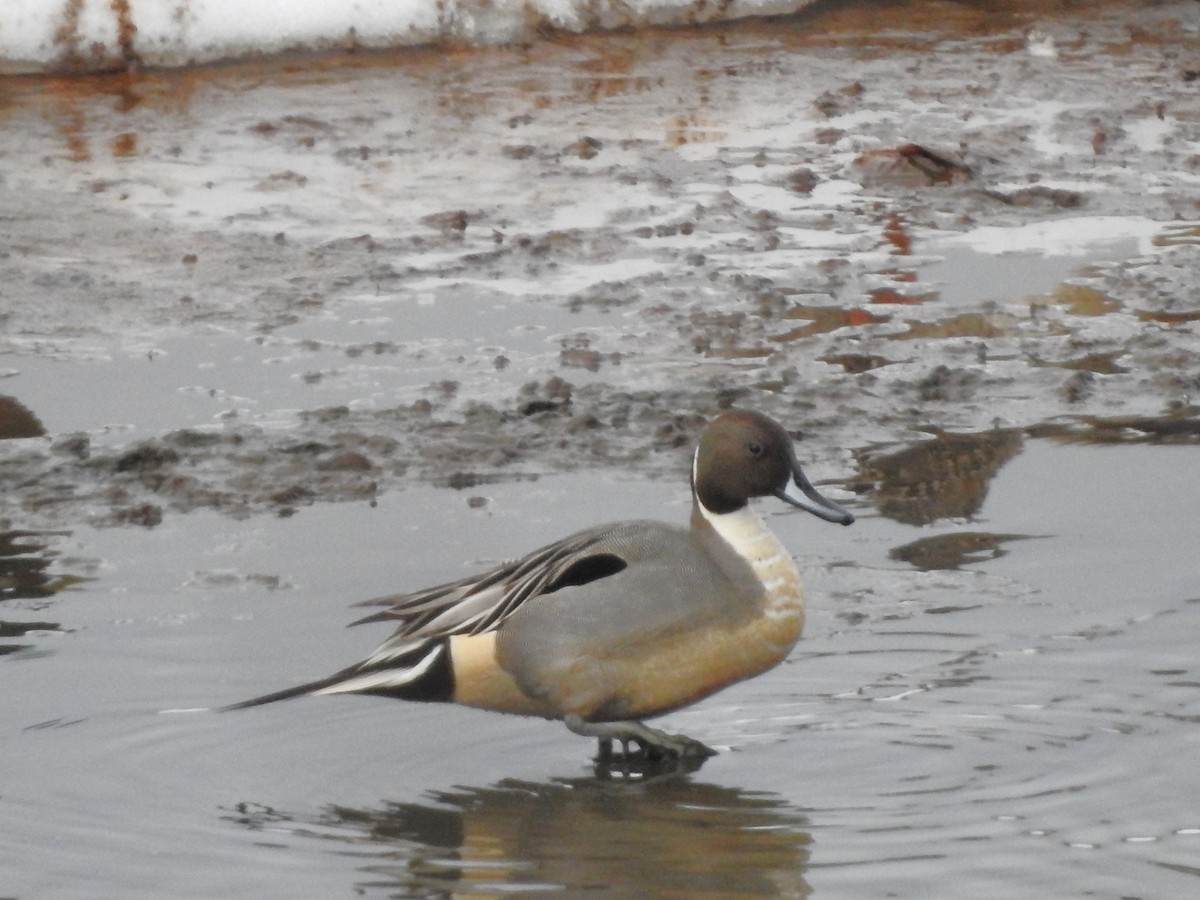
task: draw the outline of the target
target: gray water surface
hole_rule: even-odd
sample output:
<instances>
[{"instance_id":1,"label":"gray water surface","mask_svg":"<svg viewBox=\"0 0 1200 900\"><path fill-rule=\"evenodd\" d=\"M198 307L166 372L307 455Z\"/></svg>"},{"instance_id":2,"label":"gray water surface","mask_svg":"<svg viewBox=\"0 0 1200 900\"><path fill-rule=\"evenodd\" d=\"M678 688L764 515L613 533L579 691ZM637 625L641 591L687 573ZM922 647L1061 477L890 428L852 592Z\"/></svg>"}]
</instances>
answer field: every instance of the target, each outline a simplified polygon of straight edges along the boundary
<instances>
[{"instance_id":1,"label":"gray water surface","mask_svg":"<svg viewBox=\"0 0 1200 900\"><path fill-rule=\"evenodd\" d=\"M888 549L917 537L963 530L967 522L916 528L868 514L848 530L768 507L772 524L806 569L811 592L807 633L786 665L664 720L723 751L697 773L647 780L595 777L590 744L552 723L366 698L311 698L235 713L195 712L326 673L363 656L387 631L342 628L355 615L348 602L451 578L610 515L684 518L687 495L677 486L583 475L488 487L486 505L471 509L463 492L418 487L367 504L316 506L290 518L231 521L204 512L172 518L154 530L87 530L43 540L59 555L51 568L91 578L51 600L6 602L5 618L54 618L64 631L26 636L27 647L6 655L0 824L6 895L22 897L301 896L497 896L546 889L620 896L708 892L715 896L1053 896L1185 896L1200 872L1195 755L1200 696L1193 646L1200 608L1194 539L1186 527L1200 479L1200 456L1193 447L1061 446L1035 440L1001 470L970 529L1039 536L1006 544L1004 554L951 569L923 571L888 559Z\"/></svg>"}]
</instances>

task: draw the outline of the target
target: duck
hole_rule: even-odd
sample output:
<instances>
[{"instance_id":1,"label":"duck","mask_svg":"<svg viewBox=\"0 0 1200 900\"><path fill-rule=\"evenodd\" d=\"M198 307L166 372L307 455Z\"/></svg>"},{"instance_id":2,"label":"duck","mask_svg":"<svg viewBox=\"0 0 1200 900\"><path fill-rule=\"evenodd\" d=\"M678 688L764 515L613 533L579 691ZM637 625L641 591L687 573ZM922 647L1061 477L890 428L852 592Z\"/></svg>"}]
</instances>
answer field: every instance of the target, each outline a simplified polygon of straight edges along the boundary
<instances>
[{"instance_id":1,"label":"duck","mask_svg":"<svg viewBox=\"0 0 1200 900\"><path fill-rule=\"evenodd\" d=\"M705 758L716 752L703 742L646 725L644 721L686 707L726 687L765 672L784 661L802 634L805 614L803 585L793 558L750 503L770 496L832 524L851 525L855 516L817 491L801 469L791 437L781 424L761 412L734 408L721 413L702 430L691 466L692 510L688 527L652 520L621 521L585 529L481 574L410 593L385 596L360 604L384 608L351 624L392 623L396 631L363 660L326 677L224 707L242 709L307 695L361 694L421 702L453 703L493 711L562 721L571 732L598 740L600 757L610 756L616 740L626 755L639 753L653 759Z\"/></svg>"}]
</instances>

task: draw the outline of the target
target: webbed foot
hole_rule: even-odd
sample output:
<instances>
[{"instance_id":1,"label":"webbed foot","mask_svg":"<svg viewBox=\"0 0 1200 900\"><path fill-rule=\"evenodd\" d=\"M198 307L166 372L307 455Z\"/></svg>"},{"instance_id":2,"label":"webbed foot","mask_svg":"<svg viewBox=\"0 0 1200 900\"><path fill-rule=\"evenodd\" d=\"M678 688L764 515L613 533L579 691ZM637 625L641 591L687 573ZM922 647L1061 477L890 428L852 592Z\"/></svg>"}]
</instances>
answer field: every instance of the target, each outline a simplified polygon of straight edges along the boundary
<instances>
[{"instance_id":1,"label":"webbed foot","mask_svg":"<svg viewBox=\"0 0 1200 900\"><path fill-rule=\"evenodd\" d=\"M637 744L639 754L646 760L657 761L672 759L703 759L714 755L718 752L701 742L684 735L671 734L636 721L608 722L596 723L586 722L576 715L569 715L563 719L568 729L583 736L596 737L599 742L598 760L607 760L613 757L613 740L620 741L625 758L635 756L630 750L630 743Z\"/></svg>"}]
</instances>

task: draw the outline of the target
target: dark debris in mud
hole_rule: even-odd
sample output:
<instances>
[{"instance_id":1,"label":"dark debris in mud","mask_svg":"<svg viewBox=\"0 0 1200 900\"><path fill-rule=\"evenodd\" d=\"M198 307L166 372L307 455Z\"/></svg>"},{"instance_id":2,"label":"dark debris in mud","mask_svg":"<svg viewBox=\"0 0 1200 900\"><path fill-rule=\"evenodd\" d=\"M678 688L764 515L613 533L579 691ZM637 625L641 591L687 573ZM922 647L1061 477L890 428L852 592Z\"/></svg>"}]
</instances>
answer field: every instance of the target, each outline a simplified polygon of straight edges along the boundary
<instances>
[{"instance_id":1,"label":"dark debris in mud","mask_svg":"<svg viewBox=\"0 0 1200 900\"><path fill-rule=\"evenodd\" d=\"M474 401L460 414L427 402L377 411L352 411L344 407L309 411L298 433L278 433L251 426L213 431L184 429L128 447L92 446L86 435L66 436L46 449L27 447L0 462L0 471L16 487L5 513L46 523L77 521L81 510L92 524L156 526L167 513L207 508L237 517L266 513L287 516L314 502L373 501L379 493L417 479L460 491L503 480L535 479L541 474L585 468L637 468L651 476L674 477L686 472L690 450L707 420L728 405L751 402L785 420L813 421L812 409L798 409L795 403L765 403L750 390L713 389L711 405L695 408L694 397L631 393L615 396L603 386L574 388L559 378L550 384L528 385L510 409ZM975 433L944 432L899 446L881 445L861 449L835 480L873 504L882 515L912 524L928 524L941 519L968 519L982 506L991 478L1021 449L1025 436L1091 443L1200 443L1200 410L1189 406L1163 416L1065 416L1019 429L996 429Z\"/></svg>"},{"instance_id":2,"label":"dark debris in mud","mask_svg":"<svg viewBox=\"0 0 1200 900\"><path fill-rule=\"evenodd\" d=\"M598 465L643 467L652 470L686 468L687 452L706 419L702 413L676 413L662 396L613 398L584 387L580 402L565 381L556 381L527 387L514 407L505 409L474 401L459 418L443 417L429 401L361 414L342 407L304 413L303 436L272 433L256 427L215 431L181 430L128 447L92 446L84 434L58 440L49 450L29 447L0 461L4 476L19 487L19 513L43 520L72 519L83 509L93 524L155 526L167 511L185 512L203 507L239 517L266 512L285 516L317 501L372 501L378 491L414 479L462 490L500 479L534 478L545 471ZM565 461L560 467L546 467L547 457Z\"/></svg>"}]
</instances>

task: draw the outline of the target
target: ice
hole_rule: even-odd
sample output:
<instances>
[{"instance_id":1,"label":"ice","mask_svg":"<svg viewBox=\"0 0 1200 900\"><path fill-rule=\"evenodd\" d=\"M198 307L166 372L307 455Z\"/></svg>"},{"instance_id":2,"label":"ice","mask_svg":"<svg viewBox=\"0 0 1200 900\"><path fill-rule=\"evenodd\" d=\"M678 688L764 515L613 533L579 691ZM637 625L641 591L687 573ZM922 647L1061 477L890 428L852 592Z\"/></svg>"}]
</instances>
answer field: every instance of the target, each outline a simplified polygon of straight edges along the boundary
<instances>
[{"instance_id":1,"label":"ice","mask_svg":"<svg viewBox=\"0 0 1200 900\"><path fill-rule=\"evenodd\" d=\"M792 12L809 5L814 0L741 0L706 11L685 0L633 0L617 3L610 0L452 0L353 0L264 0L255 4L237 0L139 0L135 4L94 0L3 0L0 16L0 73L114 69L135 63L158 66L177 66L293 50L379 48L455 41L486 44L526 39L542 26L571 31L656 24L680 24Z\"/></svg>"}]
</instances>

